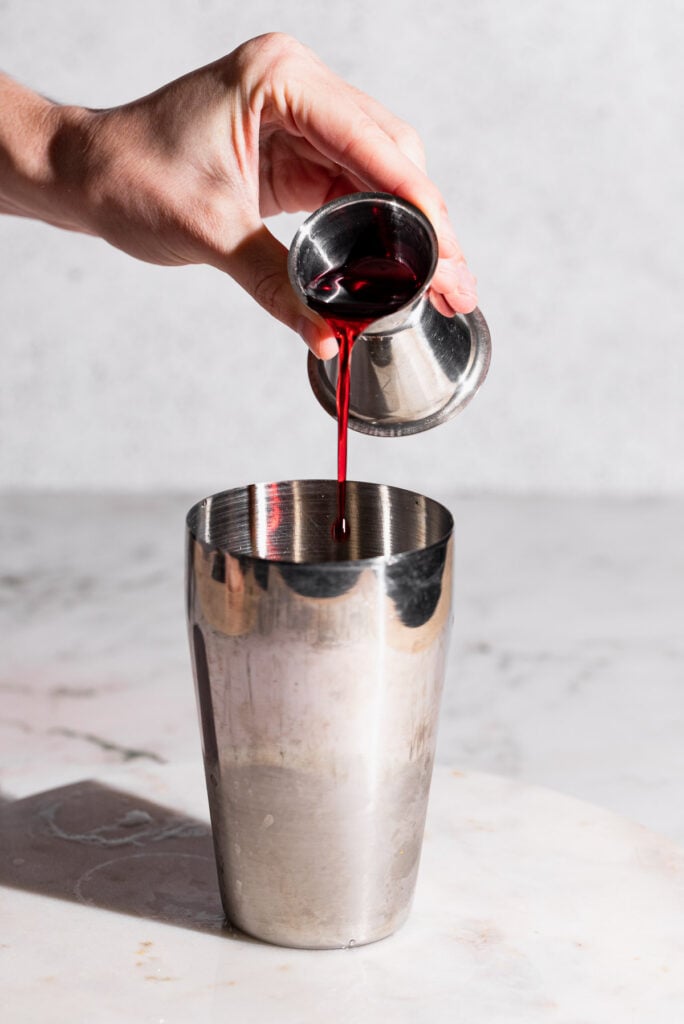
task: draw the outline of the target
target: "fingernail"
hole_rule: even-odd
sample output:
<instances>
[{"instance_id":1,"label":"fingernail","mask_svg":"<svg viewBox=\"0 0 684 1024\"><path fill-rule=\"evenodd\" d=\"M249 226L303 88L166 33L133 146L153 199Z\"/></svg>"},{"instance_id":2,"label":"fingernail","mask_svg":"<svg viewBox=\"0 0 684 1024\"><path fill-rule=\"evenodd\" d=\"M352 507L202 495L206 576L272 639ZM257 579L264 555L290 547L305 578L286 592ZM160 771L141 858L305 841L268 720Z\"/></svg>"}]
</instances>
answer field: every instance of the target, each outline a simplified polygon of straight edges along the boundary
<instances>
[{"instance_id":1,"label":"fingernail","mask_svg":"<svg viewBox=\"0 0 684 1024\"><path fill-rule=\"evenodd\" d=\"M306 317L300 317L296 325L297 331L317 358L325 360L330 359L337 355L338 349L336 341L331 337L322 337L317 325Z\"/></svg>"},{"instance_id":2,"label":"fingernail","mask_svg":"<svg viewBox=\"0 0 684 1024\"><path fill-rule=\"evenodd\" d=\"M315 352L318 358L324 361L335 358L339 352L339 347L337 341L333 338L326 338L321 342L319 343L317 352Z\"/></svg>"},{"instance_id":3,"label":"fingernail","mask_svg":"<svg viewBox=\"0 0 684 1024\"><path fill-rule=\"evenodd\" d=\"M475 277L464 263L458 263L455 269L455 280L457 289L462 296L477 299L477 281Z\"/></svg>"}]
</instances>

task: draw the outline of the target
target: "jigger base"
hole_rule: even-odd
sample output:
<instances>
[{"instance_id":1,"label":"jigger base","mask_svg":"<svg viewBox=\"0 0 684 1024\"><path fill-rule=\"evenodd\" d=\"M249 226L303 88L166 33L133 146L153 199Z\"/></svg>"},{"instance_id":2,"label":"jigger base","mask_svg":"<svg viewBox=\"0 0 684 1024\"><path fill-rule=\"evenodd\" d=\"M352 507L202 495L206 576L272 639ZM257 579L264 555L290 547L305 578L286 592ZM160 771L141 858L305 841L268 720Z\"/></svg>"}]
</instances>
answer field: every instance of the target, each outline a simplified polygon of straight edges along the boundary
<instances>
[{"instance_id":1,"label":"jigger base","mask_svg":"<svg viewBox=\"0 0 684 1024\"><path fill-rule=\"evenodd\" d=\"M428 301L419 310L419 317L402 329L387 334L368 332L359 336L354 345L351 364L351 395L348 424L355 431L375 436L390 437L407 436L428 430L453 418L471 401L486 377L491 362L491 341L488 326L480 310L450 318L441 315ZM337 415L336 396L338 357L323 362L310 353L308 357L308 373L311 389L320 404L334 419Z\"/></svg>"}]
</instances>

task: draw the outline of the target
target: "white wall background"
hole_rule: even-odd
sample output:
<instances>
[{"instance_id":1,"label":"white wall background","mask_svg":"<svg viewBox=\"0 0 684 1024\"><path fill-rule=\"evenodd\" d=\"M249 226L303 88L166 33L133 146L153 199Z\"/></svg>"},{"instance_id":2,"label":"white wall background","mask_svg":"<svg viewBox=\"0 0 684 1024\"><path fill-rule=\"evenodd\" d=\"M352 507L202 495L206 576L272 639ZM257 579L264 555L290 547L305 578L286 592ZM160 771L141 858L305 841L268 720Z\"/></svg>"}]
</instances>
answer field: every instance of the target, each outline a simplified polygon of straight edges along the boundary
<instances>
[{"instance_id":1,"label":"white wall background","mask_svg":"<svg viewBox=\"0 0 684 1024\"><path fill-rule=\"evenodd\" d=\"M490 378L471 406L451 423L415 438L385 441L353 435L350 454L350 475L426 490L648 494L679 493L684 489L683 175L683 5L675 0L520 0L421 0L368 0L229 3L221 0L0 0L0 66L41 91L60 100L104 107L133 98L269 29L288 31L313 47L334 69L414 123L425 138L432 175L447 197L465 252L481 284L481 306L490 323L495 348ZM13 218L0 218L0 487L171 488L203 493L251 480L335 475L335 428L308 391L303 344L256 306L231 280L208 268L161 269L143 265L95 240ZM298 221L290 219L277 230L288 242Z\"/></svg>"}]
</instances>

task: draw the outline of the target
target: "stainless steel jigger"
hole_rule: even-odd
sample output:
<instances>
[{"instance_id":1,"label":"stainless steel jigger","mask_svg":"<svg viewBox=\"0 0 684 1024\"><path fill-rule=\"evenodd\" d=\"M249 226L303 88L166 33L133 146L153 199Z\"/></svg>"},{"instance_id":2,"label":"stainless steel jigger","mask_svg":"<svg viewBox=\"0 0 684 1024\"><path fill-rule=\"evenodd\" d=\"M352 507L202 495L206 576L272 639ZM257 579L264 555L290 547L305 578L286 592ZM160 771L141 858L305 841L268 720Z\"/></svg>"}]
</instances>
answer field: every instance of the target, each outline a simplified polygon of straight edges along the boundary
<instances>
[{"instance_id":1,"label":"stainless steel jigger","mask_svg":"<svg viewBox=\"0 0 684 1024\"><path fill-rule=\"evenodd\" d=\"M436 267L438 247L434 229L424 214L410 203L386 193L357 193L334 200L313 213L300 227L289 250L289 274L294 290L307 305L306 285L323 272L344 265L352 254L384 255L389 251L409 265L420 283L412 299L396 312L373 322L355 342L351 364L351 390L349 426L356 431L379 436L401 436L421 432L448 420L464 408L479 388L489 369L491 346L489 330L480 310L448 318L439 313L426 296ZM309 381L317 400L330 415L336 417L337 358L323 362L310 355L308 362Z\"/></svg>"}]
</instances>

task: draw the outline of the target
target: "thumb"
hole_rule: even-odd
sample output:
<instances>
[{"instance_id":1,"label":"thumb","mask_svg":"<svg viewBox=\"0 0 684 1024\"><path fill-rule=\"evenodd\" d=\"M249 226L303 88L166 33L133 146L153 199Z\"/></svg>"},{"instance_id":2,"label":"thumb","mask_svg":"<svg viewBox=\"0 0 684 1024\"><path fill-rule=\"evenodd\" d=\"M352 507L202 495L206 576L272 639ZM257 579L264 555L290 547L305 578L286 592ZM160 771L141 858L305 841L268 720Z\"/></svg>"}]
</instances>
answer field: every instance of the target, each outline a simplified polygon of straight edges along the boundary
<instances>
[{"instance_id":1,"label":"thumb","mask_svg":"<svg viewBox=\"0 0 684 1024\"><path fill-rule=\"evenodd\" d=\"M289 278L287 264L288 251L263 224L259 224L239 245L217 263L220 269L226 271L270 314L301 335L312 352L320 359L329 359L337 355L338 347L330 327L318 316L304 305L294 292Z\"/></svg>"}]
</instances>

